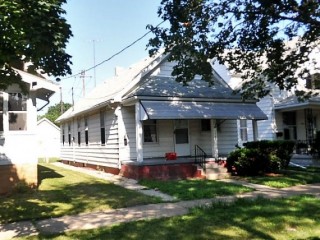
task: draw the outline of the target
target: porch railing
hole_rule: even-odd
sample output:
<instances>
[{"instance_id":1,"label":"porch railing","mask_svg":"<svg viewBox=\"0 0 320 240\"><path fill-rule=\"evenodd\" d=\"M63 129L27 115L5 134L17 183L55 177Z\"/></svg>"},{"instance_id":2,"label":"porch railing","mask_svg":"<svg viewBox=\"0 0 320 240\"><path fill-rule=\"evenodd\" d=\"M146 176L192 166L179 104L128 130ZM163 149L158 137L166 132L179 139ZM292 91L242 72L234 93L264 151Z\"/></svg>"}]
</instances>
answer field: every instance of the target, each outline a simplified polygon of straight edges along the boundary
<instances>
[{"instance_id":1,"label":"porch railing","mask_svg":"<svg viewBox=\"0 0 320 240\"><path fill-rule=\"evenodd\" d=\"M197 145L195 145L195 163L202 167L203 170L206 171L206 161L207 155L203 149Z\"/></svg>"},{"instance_id":2,"label":"porch railing","mask_svg":"<svg viewBox=\"0 0 320 240\"><path fill-rule=\"evenodd\" d=\"M296 140L295 149L297 154L313 154L314 152L314 148L313 150L314 144L314 140L298 140L297 142Z\"/></svg>"}]
</instances>

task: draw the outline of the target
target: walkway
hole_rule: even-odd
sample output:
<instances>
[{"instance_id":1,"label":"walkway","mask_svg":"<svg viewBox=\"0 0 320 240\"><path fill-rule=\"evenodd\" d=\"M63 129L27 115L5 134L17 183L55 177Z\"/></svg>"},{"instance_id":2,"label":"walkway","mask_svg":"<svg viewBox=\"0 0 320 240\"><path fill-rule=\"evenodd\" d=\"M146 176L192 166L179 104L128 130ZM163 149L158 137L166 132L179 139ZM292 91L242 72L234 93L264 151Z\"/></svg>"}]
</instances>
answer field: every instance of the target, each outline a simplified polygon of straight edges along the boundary
<instances>
[{"instance_id":1,"label":"walkway","mask_svg":"<svg viewBox=\"0 0 320 240\"><path fill-rule=\"evenodd\" d=\"M244 194L232 196L223 196L212 199L206 199L187 201L182 201L174 203L170 202L165 203L145 205L100 212L85 213L72 216L66 216L36 221L33 223L29 221L13 223L4 225L0 225L0 239L5 240L20 236L35 235L40 232L45 233L61 233L66 231L91 229L125 222L156 218L169 217L187 214L190 208L197 206L209 206L211 203L220 201L227 202L231 202L239 198L248 198L252 199L260 196L268 198L284 197L303 194L310 194L320 198L320 184L305 185L282 189L276 189L260 185L237 181L231 179L221 180L251 187L256 189L256 191ZM155 190L150 190L146 191L143 186L138 185L135 180L127 179L109 174L80 168L76 168L65 165L63 166L70 168L111 181L126 188L136 190L146 194L162 197L166 201L170 201L174 200L172 197Z\"/></svg>"}]
</instances>

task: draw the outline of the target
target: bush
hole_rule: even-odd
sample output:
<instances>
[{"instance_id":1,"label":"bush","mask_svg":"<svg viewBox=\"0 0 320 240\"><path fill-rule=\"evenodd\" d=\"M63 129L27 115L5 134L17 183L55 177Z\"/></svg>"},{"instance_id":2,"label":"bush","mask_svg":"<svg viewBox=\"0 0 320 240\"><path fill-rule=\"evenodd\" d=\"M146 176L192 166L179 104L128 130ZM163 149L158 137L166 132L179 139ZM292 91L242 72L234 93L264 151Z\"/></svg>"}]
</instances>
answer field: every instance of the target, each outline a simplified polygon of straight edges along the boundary
<instances>
[{"instance_id":1,"label":"bush","mask_svg":"<svg viewBox=\"0 0 320 240\"><path fill-rule=\"evenodd\" d=\"M227 165L228 171L234 173L238 175L256 175L261 173L264 172L268 165L268 158L266 158L264 154L261 154L257 149L253 149L243 148L242 149L238 149L230 153L229 157L227 159Z\"/></svg>"},{"instance_id":2,"label":"bush","mask_svg":"<svg viewBox=\"0 0 320 240\"><path fill-rule=\"evenodd\" d=\"M295 142L291 141L274 141L265 140L261 141L249 142L244 144L244 148L236 150L230 153L227 159L227 167L229 172L239 175L256 175L281 169L286 168L289 164L294 147Z\"/></svg>"},{"instance_id":3,"label":"bush","mask_svg":"<svg viewBox=\"0 0 320 240\"><path fill-rule=\"evenodd\" d=\"M315 139L313 146L313 151L315 155L316 153L319 158L320 156L320 131L317 131Z\"/></svg>"}]
</instances>

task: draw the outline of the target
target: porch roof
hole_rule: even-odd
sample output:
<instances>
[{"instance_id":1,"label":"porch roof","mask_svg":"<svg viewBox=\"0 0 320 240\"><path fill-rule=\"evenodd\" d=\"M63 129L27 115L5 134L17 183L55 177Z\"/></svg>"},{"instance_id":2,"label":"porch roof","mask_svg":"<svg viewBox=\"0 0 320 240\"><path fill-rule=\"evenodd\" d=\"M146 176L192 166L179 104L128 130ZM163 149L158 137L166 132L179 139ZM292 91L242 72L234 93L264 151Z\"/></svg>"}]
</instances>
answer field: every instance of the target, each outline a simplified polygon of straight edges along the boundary
<instances>
[{"instance_id":1,"label":"porch roof","mask_svg":"<svg viewBox=\"0 0 320 240\"><path fill-rule=\"evenodd\" d=\"M141 103L142 106L148 119L215 119L237 119L260 120L266 120L267 117L258 106L254 103L248 103L234 102L230 103L216 102L198 102L176 101L152 101L142 100Z\"/></svg>"},{"instance_id":2,"label":"porch roof","mask_svg":"<svg viewBox=\"0 0 320 240\"><path fill-rule=\"evenodd\" d=\"M319 96L310 98L310 99L303 101L299 101L297 97L295 96L291 96L289 97L284 99L275 104L274 109L277 110L295 110L307 108L318 107L319 109L320 105L320 98Z\"/></svg>"}]
</instances>

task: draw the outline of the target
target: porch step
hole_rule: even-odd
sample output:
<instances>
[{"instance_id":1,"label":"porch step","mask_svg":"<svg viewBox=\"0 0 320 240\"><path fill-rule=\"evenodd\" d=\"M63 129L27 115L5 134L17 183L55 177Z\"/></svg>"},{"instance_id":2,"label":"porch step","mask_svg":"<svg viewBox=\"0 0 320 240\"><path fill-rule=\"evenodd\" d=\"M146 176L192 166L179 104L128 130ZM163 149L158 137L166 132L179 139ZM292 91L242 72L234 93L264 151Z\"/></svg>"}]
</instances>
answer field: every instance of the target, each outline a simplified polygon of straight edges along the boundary
<instances>
[{"instance_id":1,"label":"porch step","mask_svg":"<svg viewBox=\"0 0 320 240\"><path fill-rule=\"evenodd\" d=\"M231 174L229 173L228 172L226 167L225 166L224 162L207 162L206 165L206 169L205 174L203 171L203 175L205 175L205 178L210 180L214 180L230 178Z\"/></svg>"},{"instance_id":2,"label":"porch step","mask_svg":"<svg viewBox=\"0 0 320 240\"><path fill-rule=\"evenodd\" d=\"M231 177L231 174L227 172L225 173L206 173L206 179L211 180L227 179Z\"/></svg>"}]
</instances>

